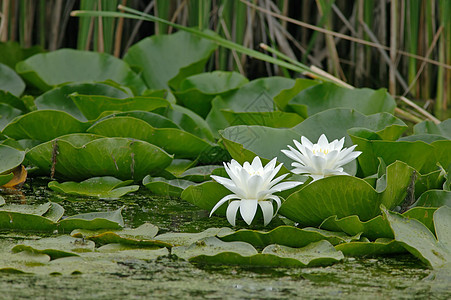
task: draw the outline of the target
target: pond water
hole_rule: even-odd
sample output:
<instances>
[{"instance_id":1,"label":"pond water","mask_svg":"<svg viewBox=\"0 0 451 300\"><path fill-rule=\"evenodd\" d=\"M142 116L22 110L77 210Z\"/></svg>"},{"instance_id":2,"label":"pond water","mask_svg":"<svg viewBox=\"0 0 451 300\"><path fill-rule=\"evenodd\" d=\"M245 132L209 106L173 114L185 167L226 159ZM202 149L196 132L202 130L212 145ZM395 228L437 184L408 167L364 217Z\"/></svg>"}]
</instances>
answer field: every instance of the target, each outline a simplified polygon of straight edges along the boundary
<instances>
[{"instance_id":1,"label":"pond water","mask_svg":"<svg viewBox=\"0 0 451 300\"><path fill-rule=\"evenodd\" d=\"M326 267L304 268L253 268L222 266L197 266L176 258L167 256L156 259L117 259L118 268L112 273L99 271L67 276L53 275L0 274L0 299L112 299L123 297L130 299L148 298L156 299L177 297L183 299L190 297L212 299L278 299L282 298L313 299L334 299L338 298L357 299L447 299L451 297L451 275L444 271L432 271L426 268L416 259L409 255L369 258L347 258L342 262ZM89 200L58 195L46 188L46 180L34 179L24 187L23 194L4 195L7 202L43 203L49 200L59 201L66 211L66 215L96 211L112 210L125 205L123 215L127 227L136 227L145 222L149 222L159 227L161 232L198 232L210 227L229 226L225 219L217 217L208 218L208 213L180 199L155 197L150 195L143 186L137 193L124 196L122 200Z\"/></svg>"}]
</instances>

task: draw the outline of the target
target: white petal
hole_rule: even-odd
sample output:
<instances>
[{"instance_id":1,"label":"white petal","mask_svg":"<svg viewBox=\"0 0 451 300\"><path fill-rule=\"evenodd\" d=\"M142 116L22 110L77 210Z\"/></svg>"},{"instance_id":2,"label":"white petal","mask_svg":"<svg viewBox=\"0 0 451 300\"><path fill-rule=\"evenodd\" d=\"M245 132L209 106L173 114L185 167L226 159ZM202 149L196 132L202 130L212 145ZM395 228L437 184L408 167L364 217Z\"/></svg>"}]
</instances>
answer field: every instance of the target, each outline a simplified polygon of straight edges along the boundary
<instances>
[{"instance_id":1,"label":"white petal","mask_svg":"<svg viewBox=\"0 0 451 300\"><path fill-rule=\"evenodd\" d=\"M259 204L263 214L264 222L264 226L268 225L271 221L274 216L273 213L273 204L269 201L259 201L258 204Z\"/></svg>"},{"instance_id":2,"label":"white petal","mask_svg":"<svg viewBox=\"0 0 451 300\"><path fill-rule=\"evenodd\" d=\"M276 165L277 161L277 157L273 158L270 162L268 162L264 168L264 172L266 172L270 170L274 169L274 168Z\"/></svg>"},{"instance_id":3,"label":"white petal","mask_svg":"<svg viewBox=\"0 0 451 300\"><path fill-rule=\"evenodd\" d=\"M287 174L284 174L271 181L268 185L268 188L272 188L272 186L276 185L278 183L282 180L287 176L289 175L289 173L285 173Z\"/></svg>"},{"instance_id":4,"label":"white petal","mask_svg":"<svg viewBox=\"0 0 451 300\"><path fill-rule=\"evenodd\" d=\"M240 196L241 197L245 197L245 195L246 191L241 188L241 184L240 186L238 186L231 180L223 177L212 175L211 176L212 178L219 183L234 193Z\"/></svg>"},{"instance_id":5,"label":"white petal","mask_svg":"<svg viewBox=\"0 0 451 300\"><path fill-rule=\"evenodd\" d=\"M313 156L312 159L312 163L313 163L312 167L318 172L322 172L322 171L325 167L326 163L326 159L322 157L318 156Z\"/></svg>"},{"instance_id":6,"label":"white petal","mask_svg":"<svg viewBox=\"0 0 451 300\"><path fill-rule=\"evenodd\" d=\"M335 145L335 149L337 150L341 150L343 147L345 139L345 137L343 137L343 138L339 140L339 142Z\"/></svg>"},{"instance_id":7,"label":"white petal","mask_svg":"<svg viewBox=\"0 0 451 300\"><path fill-rule=\"evenodd\" d=\"M227 201L231 199L240 199L237 195L233 194L231 194L224 197L220 200L218 202L213 208L210 214L210 218L214 211L216 210L223 204Z\"/></svg>"},{"instance_id":8,"label":"white petal","mask_svg":"<svg viewBox=\"0 0 451 300\"><path fill-rule=\"evenodd\" d=\"M263 179L260 175L256 174L250 177L247 183L247 191L246 198L257 199L257 193L263 189L262 187Z\"/></svg>"},{"instance_id":9,"label":"white petal","mask_svg":"<svg viewBox=\"0 0 451 300\"><path fill-rule=\"evenodd\" d=\"M251 199L253 200L242 199L239 208L240 206L240 212L243 219L248 225L250 225L256 213L257 209L258 202L259 201Z\"/></svg>"},{"instance_id":10,"label":"white petal","mask_svg":"<svg viewBox=\"0 0 451 300\"><path fill-rule=\"evenodd\" d=\"M304 183L305 182L289 181L285 181L287 182L283 182L276 185L271 188L273 190L282 191L290 189L295 187Z\"/></svg>"},{"instance_id":11,"label":"white petal","mask_svg":"<svg viewBox=\"0 0 451 300\"><path fill-rule=\"evenodd\" d=\"M263 168L260 158L257 156L253 159L252 164L252 168L256 171Z\"/></svg>"},{"instance_id":12,"label":"white petal","mask_svg":"<svg viewBox=\"0 0 451 300\"><path fill-rule=\"evenodd\" d=\"M307 149L312 149L313 147L313 143L307 138L303 136L301 138L301 143L303 146L309 148ZM296 147L297 145L297 143L300 143L295 140L292 141L295 143Z\"/></svg>"},{"instance_id":13,"label":"white petal","mask_svg":"<svg viewBox=\"0 0 451 300\"><path fill-rule=\"evenodd\" d=\"M322 134L318 140L318 141L317 145L318 144L320 148L324 148L322 149L328 148L329 144L327 137L326 138L325 134Z\"/></svg>"},{"instance_id":14,"label":"white petal","mask_svg":"<svg viewBox=\"0 0 451 300\"><path fill-rule=\"evenodd\" d=\"M241 201L232 201L229 205L226 213L228 222L233 226L235 226L236 222L236 217L237 211L240 206Z\"/></svg>"},{"instance_id":15,"label":"white petal","mask_svg":"<svg viewBox=\"0 0 451 300\"><path fill-rule=\"evenodd\" d=\"M269 197L268 195L268 199L271 199L275 201L277 205L276 212L273 214L276 215L278 211L279 210L281 205L281 201L279 197L274 195L270 195Z\"/></svg>"}]
</instances>

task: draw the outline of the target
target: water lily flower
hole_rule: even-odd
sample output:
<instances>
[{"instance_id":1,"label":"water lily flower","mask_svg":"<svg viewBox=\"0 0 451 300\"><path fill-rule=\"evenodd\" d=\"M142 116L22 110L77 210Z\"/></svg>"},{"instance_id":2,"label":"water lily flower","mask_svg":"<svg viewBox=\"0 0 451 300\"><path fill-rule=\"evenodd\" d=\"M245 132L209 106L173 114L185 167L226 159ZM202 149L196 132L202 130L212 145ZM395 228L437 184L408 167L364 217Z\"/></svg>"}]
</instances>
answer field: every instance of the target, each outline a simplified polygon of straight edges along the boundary
<instances>
[{"instance_id":1,"label":"water lily flower","mask_svg":"<svg viewBox=\"0 0 451 300\"><path fill-rule=\"evenodd\" d=\"M291 171L296 174L304 174L309 176L316 180L333 175L350 175L343 171L342 166L350 162L359 156L363 152L357 151L353 151L357 145L354 145L348 148L343 148L345 138L338 140L337 139L329 143L327 138L323 133L316 144L313 144L310 140L303 136L301 138L301 143L293 139L296 149L288 145L289 150L280 150L286 155L295 161L291 165L295 168Z\"/></svg>"},{"instance_id":2,"label":"water lily flower","mask_svg":"<svg viewBox=\"0 0 451 300\"><path fill-rule=\"evenodd\" d=\"M245 162L242 167L237 161L232 159L230 163L224 163L225 169L230 179L218 176L210 175L213 179L227 188L233 193L222 198L213 208L210 215L226 202L233 200L228 205L226 214L228 222L233 226L235 226L236 215L239 208L242 217L249 226L254 218L259 205L263 214L265 227L273 219L281 205L281 199L277 196L271 194L292 188L303 183L299 182L289 181L280 183L288 174L283 175L273 179L279 171L283 164L279 164L276 168L276 162L277 158L272 159L264 168L258 155L253 159L252 164ZM273 200L277 206L275 213L273 207Z\"/></svg>"}]
</instances>

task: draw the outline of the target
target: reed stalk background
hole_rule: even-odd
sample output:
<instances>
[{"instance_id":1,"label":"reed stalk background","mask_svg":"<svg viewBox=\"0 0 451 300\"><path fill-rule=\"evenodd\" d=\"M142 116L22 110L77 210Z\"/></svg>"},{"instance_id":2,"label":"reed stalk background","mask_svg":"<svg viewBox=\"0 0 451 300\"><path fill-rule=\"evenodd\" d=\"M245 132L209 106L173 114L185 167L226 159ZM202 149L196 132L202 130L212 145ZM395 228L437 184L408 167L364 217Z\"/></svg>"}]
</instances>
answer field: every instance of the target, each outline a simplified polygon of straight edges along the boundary
<instances>
[{"instance_id":1,"label":"reed stalk background","mask_svg":"<svg viewBox=\"0 0 451 300\"><path fill-rule=\"evenodd\" d=\"M69 17L72 10L91 10L116 11L120 4L184 25L215 31L221 36L247 47L264 51L259 45L262 43L269 46L267 54L275 56L280 52L288 59L315 66L356 87L387 88L393 96L398 96L402 107L404 97L408 97L421 107L441 119L451 117L451 1L447 0L234 0L32 0L1 0L0 42L14 41L26 48L37 45L47 50L63 48L75 48L110 53L120 58L132 44L150 35L175 32L170 26L136 20L99 17ZM301 75L280 67L254 59L224 48L219 48L208 65L209 69L235 70L251 78L276 75L296 77ZM404 109L414 116L419 112L410 105Z\"/></svg>"}]
</instances>

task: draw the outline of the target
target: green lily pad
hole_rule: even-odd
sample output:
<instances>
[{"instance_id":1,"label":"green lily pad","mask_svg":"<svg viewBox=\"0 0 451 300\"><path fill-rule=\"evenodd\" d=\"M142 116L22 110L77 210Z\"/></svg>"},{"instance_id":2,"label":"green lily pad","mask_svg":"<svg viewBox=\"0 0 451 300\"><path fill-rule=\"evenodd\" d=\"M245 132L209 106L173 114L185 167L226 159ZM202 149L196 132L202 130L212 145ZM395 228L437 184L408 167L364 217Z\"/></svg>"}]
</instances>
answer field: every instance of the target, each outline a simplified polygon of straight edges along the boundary
<instances>
[{"instance_id":1,"label":"green lily pad","mask_svg":"<svg viewBox=\"0 0 451 300\"><path fill-rule=\"evenodd\" d=\"M47 53L37 54L23 61L19 62L16 66L16 71L26 80L43 91L47 91L56 86L61 84L75 82L87 82L111 80L134 89L135 93L139 94L147 88L139 76L133 72L129 66L123 61L111 55L104 53L92 52L70 49L61 49Z\"/></svg>"},{"instance_id":2,"label":"green lily pad","mask_svg":"<svg viewBox=\"0 0 451 300\"><path fill-rule=\"evenodd\" d=\"M6 204L6 203L5 199L1 196L0 197L0 206L2 206Z\"/></svg>"},{"instance_id":3,"label":"green lily pad","mask_svg":"<svg viewBox=\"0 0 451 300\"><path fill-rule=\"evenodd\" d=\"M383 238L379 238L372 242L353 241L348 243L343 243L335 246L335 249L342 252L346 256L350 256L354 257L361 256L376 256L398 254L407 252L401 244L395 240Z\"/></svg>"},{"instance_id":4,"label":"green lily pad","mask_svg":"<svg viewBox=\"0 0 451 300\"><path fill-rule=\"evenodd\" d=\"M189 33L182 31L169 35L156 35L144 39L130 47L123 60L132 66L143 67L141 66L148 66L142 69L142 76L148 87L152 89L165 89L170 87L177 89L183 79L191 75L202 72L208 59L217 46L208 40L199 38Z\"/></svg>"},{"instance_id":5,"label":"green lily pad","mask_svg":"<svg viewBox=\"0 0 451 300\"><path fill-rule=\"evenodd\" d=\"M25 84L21 78L17 74L15 71L6 65L0 63L0 74L2 74L2 77L0 77L0 90L6 91L17 97L18 97L22 94L25 89Z\"/></svg>"},{"instance_id":6,"label":"green lily pad","mask_svg":"<svg viewBox=\"0 0 451 300\"><path fill-rule=\"evenodd\" d=\"M137 191L140 187L137 185L128 186L133 180L122 181L110 176L103 177L96 177L88 179L79 183L75 182L69 182L59 183L55 181L48 182L48 187L56 192L73 195L78 195L96 197L103 199L116 199L128 193Z\"/></svg>"},{"instance_id":7,"label":"green lily pad","mask_svg":"<svg viewBox=\"0 0 451 300\"><path fill-rule=\"evenodd\" d=\"M144 223L144 224L134 229L123 229L119 231L101 230L96 231L86 230L75 230L70 234L75 237L82 237L94 241L96 245L117 244L125 245L133 247L147 248L158 247L172 247L172 245L168 243L153 239L158 231L159 228L149 223Z\"/></svg>"},{"instance_id":8,"label":"green lily pad","mask_svg":"<svg viewBox=\"0 0 451 300\"><path fill-rule=\"evenodd\" d=\"M437 124L431 121L424 121L415 125L413 129L414 129L414 133L415 135L422 134L438 135L451 139L451 119L447 119Z\"/></svg>"},{"instance_id":9,"label":"green lily pad","mask_svg":"<svg viewBox=\"0 0 451 300\"><path fill-rule=\"evenodd\" d=\"M277 105L280 110L285 111L292 111L288 105L289 101L292 99L302 91L308 88L316 85L320 83L319 81L308 79L298 78L292 87L282 90L278 95L274 97L274 101ZM307 115L306 106L305 111L300 114L302 116Z\"/></svg>"},{"instance_id":10,"label":"green lily pad","mask_svg":"<svg viewBox=\"0 0 451 300\"><path fill-rule=\"evenodd\" d=\"M390 225L393 231L396 241L400 242L408 251L430 267L434 268L438 268L451 262L451 207L443 206L434 212L434 223L436 236L430 231L420 222L416 220L410 220L396 213L391 212L384 208L382 210Z\"/></svg>"},{"instance_id":11,"label":"green lily pad","mask_svg":"<svg viewBox=\"0 0 451 300\"><path fill-rule=\"evenodd\" d=\"M295 126L302 122L305 119L296 113L284 112L279 111L267 112L234 112L230 110L224 110L223 108L222 112L224 116L231 126L240 125L260 125L269 127L280 128L290 128Z\"/></svg>"},{"instance_id":12,"label":"green lily pad","mask_svg":"<svg viewBox=\"0 0 451 300\"><path fill-rule=\"evenodd\" d=\"M100 122L106 119L116 117L130 117L143 120L153 127L158 128L173 128L182 129L182 128L166 117L156 113L145 111L130 111L126 112L117 112L104 117L100 119L95 123Z\"/></svg>"},{"instance_id":13,"label":"green lily pad","mask_svg":"<svg viewBox=\"0 0 451 300\"><path fill-rule=\"evenodd\" d=\"M211 211L218 201L225 196L231 194L229 190L222 185L216 182L210 181L206 182L189 186L182 192L181 197L184 200L191 203L200 208ZM215 211L215 214L225 216L226 208L227 206L223 205Z\"/></svg>"},{"instance_id":14,"label":"green lily pad","mask_svg":"<svg viewBox=\"0 0 451 300\"><path fill-rule=\"evenodd\" d=\"M212 148L212 145L204 140L188 132L174 128L154 128L146 122L142 120L130 117L115 117L106 119L95 124L88 129L87 132L101 135L109 137L127 137L145 141L162 148L169 153L174 154L179 158L196 158L202 152Z\"/></svg>"},{"instance_id":15,"label":"green lily pad","mask_svg":"<svg viewBox=\"0 0 451 300\"><path fill-rule=\"evenodd\" d=\"M197 233L175 233L173 232L169 233L161 234L155 237L156 240L158 240L169 243L175 246L183 246L187 247L199 240L206 238L229 233L234 232L231 228L223 227L221 228L209 228L201 232Z\"/></svg>"},{"instance_id":16,"label":"green lily pad","mask_svg":"<svg viewBox=\"0 0 451 300\"><path fill-rule=\"evenodd\" d=\"M414 207L435 207L437 208L446 205L451 207L451 191L439 190L428 190L420 196L418 200L411 206Z\"/></svg>"},{"instance_id":17,"label":"green lily pad","mask_svg":"<svg viewBox=\"0 0 451 300\"><path fill-rule=\"evenodd\" d=\"M157 173L166 168L172 160L171 156L161 149L144 141L135 141L124 138L97 138L92 135L69 135L41 144L28 151L26 156L28 160L41 169L43 173L50 174L52 167L52 156L56 148L57 152L56 157L56 162L54 165L56 175L73 180L83 180L91 177L106 176L112 176L124 180L134 179L135 181L142 180L146 175Z\"/></svg>"},{"instance_id":18,"label":"green lily pad","mask_svg":"<svg viewBox=\"0 0 451 300\"><path fill-rule=\"evenodd\" d=\"M136 110L147 111L152 111L158 108L164 108L169 106L169 103L166 99L153 97L116 98L100 95L83 95L76 93L70 95L70 97L81 112L89 120L95 120L104 112L119 112Z\"/></svg>"},{"instance_id":19,"label":"green lily pad","mask_svg":"<svg viewBox=\"0 0 451 300\"><path fill-rule=\"evenodd\" d=\"M79 133L84 132L91 125L88 123L79 121L65 112L53 110L37 110L39 111L34 111L21 116L15 119L4 128L3 134L8 136L17 140L22 139L28 139L37 140L45 142L60 136L72 133ZM35 125L39 123L39 127Z\"/></svg>"},{"instance_id":20,"label":"green lily pad","mask_svg":"<svg viewBox=\"0 0 451 300\"><path fill-rule=\"evenodd\" d=\"M311 228L307 227L302 229L291 226L280 226L268 232L254 230L242 229L234 232L217 235L221 240L226 242L241 241L249 243L256 247L262 248L272 244L276 244L281 245L298 248L307 246L311 243L323 240L329 241L333 246L342 243L346 243L360 238L359 234L353 237L348 236L342 232L332 232L315 228Z\"/></svg>"},{"instance_id":21,"label":"green lily pad","mask_svg":"<svg viewBox=\"0 0 451 300\"><path fill-rule=\"evenodd\" d=\"M9 66L10 68L14 68L17 63L28 58L29 57L34 55L46 51L42 47L37 45L30 47L25 48L21 47L18 42L10 41L0 43L0 53L2 54L0 57L0 62L4 64Z\"/></svg>"},{"instance_id":22,"label":"green lily pad","mask_svg":"<svg viewBox=\"0 0 451 300\"><path fill-rule=\"evenodd\" d=\"M386 182L385 188L376 190L372 186L362 179L350 176L332 176L321 179L304 186L299 190L290 195L282 205L280 209L281 214L303 226L318 226L327 218L331 216L336 215L340 218L353 215L358 215L362 221L367 221L381 213L379 207L382 204L392 208L401 203L407 194L406 190L410 183L414 170L409 166L402 162L395 162L387 167Z\"/></svg>"},{"instance_id":23,"label":"green lily pad","mask_svg":"<svg viewBox=\"0 0 451 300\"><path fill-rule=\"evenodd\" d=\"M232 91L249 82L247 78L236 72L215 71L210 73L203 73L191 76L183 80L180 85L180 91L173 93L179 103L195 112L204 118L207 116L211 108L211 102L216 95L223 95Z\"/></svg>"},{"instance_id":24,"label":"green lily pad","mask_svg":"<svg viewBox=\"0 0 451 300\"><path fill-rule=\"evenodd\" d=\"M187 159L174 159L172 162L165 170L174 175L174 176L175 177L170 179L174 179L177 177L181 177L181 173L182 174L191 167L196 164L196 161L194 161Z\"/></svg>"},{"instance_id":25,"label":"green lily pad","mask_svg":"<svg viewBox=\"0 0 451 300\"><path fill-rule=\"evenodd\" d=\"M0 130L2 130L13 120L18 117L22 114L22 111L16 108L15 108L8 104L2 103L0 103Z\"/></svg>"},{"instance_id":26,"label":"green lily pad","mask_svg":"<svg viewBox=\"0 0 451 300\"><path fill-rule=\"evenodd\" d=\"M124 226L124 222L121 214L123 207L122 207L114 211L106 212L96 212L80 214L68 217L58 222L58 230L64 232L69 232L75 229L85 229L89 230L108 229L120 229Z\"/></svg>"},{"instance_id":27,"label":"green lily pad","mask_svg":"<svg viewBox=\"0 0 451 300\"><path fill-rule=\"evenodd\" d=\"M168 110L166 114L167 117L181 128L186 131L201 138L209 141L213 141L215 140L211 129L208 124L203 118L192 111L179 105L173 104L171 109Z\"/></svg>"},{"instance_id":28,"label":"green lily pad","mask_svg":"<svg viewBox=\"0 0 451 300\"><path fill-rule=\"evenodd\" d=\"M210 175L212 175L214 171L220 169L224 169L224 167L219 165L205 165L203 166L199 166L191 168L187 170L180 175L181 178L191 181L196 182L201 182L211 180Z\"/></svg>"},{"instance_id":29,"label":"green lily pad","mask_svg":"<svg viewBox=\"0 0 451 300\"><path fill-rule=\"evenodd\" d=\"M323 241L311 244L303 248L291 248L286 246L276 245L269 245L259 254L254 247L247 243L241 242L223 242L216 238L210 237L198 241L187 247L179 247L173 248L173 253L178 256L187 259L191 262L201 264L220 264L246 266L275 267L300 267L326 265L343 259L343 254L335 250L329 242Z\"/></svg>"},{"instance_id":30,"label":"green lily pad","mask_svg":"<svg viewBox=\"0 0 451 300\"><path fill-rule=\"evenodd\" d=\"M94 242L75 238L65 235L54 237L44 238L37 240L27 240L22 243L24 244L17 245L11 249L13 253L25 251L29 251L34 253L45 254L49 255L51 259L56 259L64 257L73 256L78 256L78 253L85 252L89 252L94 251L95 246Z\"/></svg>"},{"instance_id":31,"label":"green lily pad","mask_svg":"<svg viewBox=\"0 0 451 300\"><path fill-rule=\"evenodd\" d=\"M156 177L146 176L143 180L143 185L150 190L154 194L163 196L180 197L184 189L190 186L195 184L195 183L187 180L179 179L168 180L164 178L160 177Z\"/></svg>"},{"instance_id":32,"label":"green lily pad","mask_svg":"<svg viewBox=\"0 0 451 300\"><path fill-rule=\"evenodd\" d=\"M247 113L252 112L274 112L276 106L273 99L282 90L293 86L294 81L291 79L280 77L271 77L254 80L242 86L237 90L229 94L217 97L212 101L212 107L206 119L212 130L216 132L229 126L234 123L228 122L222 112L223 109L227 109L235 112L243 112Z\"/></svg>"},{"instance_id":33,"label":"green lily pad","mask_svg":"<svg viewBox=\"0 0 451 300\"><path fill-rule=\"evenodd\" d=\"M309 116L332 108L350 108L367 115L383 112L393 113L396 106L395 100L389 95L385 89L374 90L365 88L361 89L351 89L336 85L327 81L326 83L318 84L303 90L288 102L288 106L305 118L308 116L302 113L307 110Z\"/></svg>"},{"instance_id":34,"label":"green lily pad","mask_svg":"<svg viewBox=\"0 0 451 300\"><path fill-rule=\"evenodd\" d=\"M11 147L4 145L0 145L0 174L3 174L9 172L13 169L20 165L23 161L25 156L25 152L24 151L20 151Z\"/></svg>"},{"instance_id":35,"label":"green lily pad","mask_svg":"<svg viewBox=\"0 0 451 300\"><path fill-rule=\"evenodd\" d=\"M9 92L0 90L0 103L2 103L10 105L10 106L23 112L27 112L29 110L28 109L23 100L18 97L14 95Z\"/></svg>"},{"instance_id":36,"label":"green lily pad","mask_svg":"<svg viewBox=\"0 0 451 300\"><path fill-rule=\"evenodd\" d=\"M122 89L111 85L107 83L77 83L75 84L69 84L55 88L37 97L34 102L38 110L58 110L63 111L83 122L87 121L87 119L75 104L70 96L72 93L95 95L102 95L107 97L122 98L127 98L132 96Z\"/></svg>"}]
</instances>

